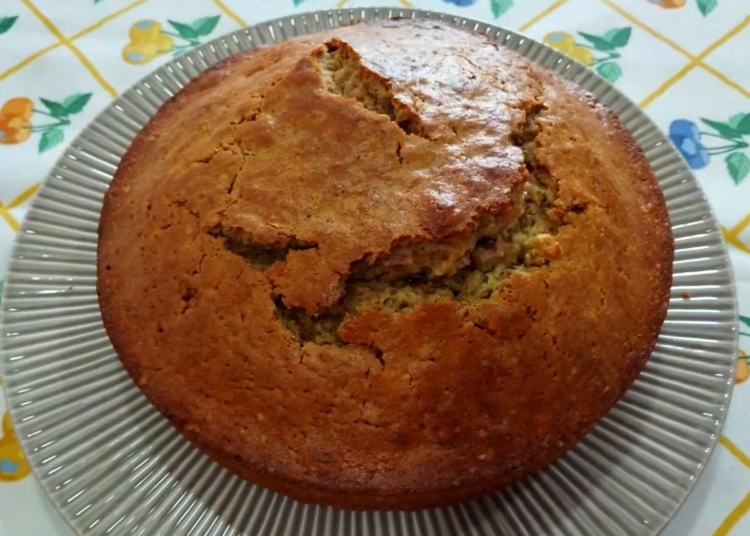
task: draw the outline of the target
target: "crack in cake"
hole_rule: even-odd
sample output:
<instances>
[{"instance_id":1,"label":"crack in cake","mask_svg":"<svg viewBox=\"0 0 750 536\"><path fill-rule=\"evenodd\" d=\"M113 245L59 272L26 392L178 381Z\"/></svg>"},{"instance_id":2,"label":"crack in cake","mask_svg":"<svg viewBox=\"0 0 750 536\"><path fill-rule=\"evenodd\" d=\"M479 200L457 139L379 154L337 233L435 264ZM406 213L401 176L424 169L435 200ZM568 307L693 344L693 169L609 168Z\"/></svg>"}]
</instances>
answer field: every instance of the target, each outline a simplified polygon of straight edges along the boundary
<instances>
[{"instance_id":1,"label":"crack in cake","mask_svg":"<svg viewBox=\"0 0 750 536\"><path fill-rule=\"evenodd\" d=\"M412 509L456 503L502 487L548 464L581 439L631 385L653 349L668 304L673 246L664 200L644 155L613 114L573 85L485 38L433 22L386 21L356 25L298 38L236 55L203 73L163 105L126 152L103 202L98 253L98 288L105 327L124 366L152 403L203 452L242 477L301 500L357 509Z\"/></svg>"}]
</instances>

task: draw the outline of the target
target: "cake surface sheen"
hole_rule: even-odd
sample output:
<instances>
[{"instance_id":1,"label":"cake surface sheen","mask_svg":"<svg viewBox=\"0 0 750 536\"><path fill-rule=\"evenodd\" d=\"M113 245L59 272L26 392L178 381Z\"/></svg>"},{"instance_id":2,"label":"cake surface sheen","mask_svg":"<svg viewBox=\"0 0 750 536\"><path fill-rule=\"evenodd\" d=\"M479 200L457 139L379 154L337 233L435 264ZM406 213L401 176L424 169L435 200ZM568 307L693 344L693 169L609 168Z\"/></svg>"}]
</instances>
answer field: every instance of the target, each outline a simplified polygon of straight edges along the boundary
<instances>
[{"instance_id":1,"label":"cake surface sheen","mask_svg":"<svg viewBox=\"0 0 750 536\"><path fill-rule=\"evenodd\" d=\"M625 392L646 363L666 315L674 248L664 200L643 153L616 117L583 91L485 38L433 22L385 21L341 28L242 53L209 69L167 102L132 142L107 192L100 222L98 288L105 327L124 366L149 399L193 443L224 466L251 481L305 501L358 509L412 509L456 503L502 487L550 463L581 439Z\"/></svg>"}]
</instances>

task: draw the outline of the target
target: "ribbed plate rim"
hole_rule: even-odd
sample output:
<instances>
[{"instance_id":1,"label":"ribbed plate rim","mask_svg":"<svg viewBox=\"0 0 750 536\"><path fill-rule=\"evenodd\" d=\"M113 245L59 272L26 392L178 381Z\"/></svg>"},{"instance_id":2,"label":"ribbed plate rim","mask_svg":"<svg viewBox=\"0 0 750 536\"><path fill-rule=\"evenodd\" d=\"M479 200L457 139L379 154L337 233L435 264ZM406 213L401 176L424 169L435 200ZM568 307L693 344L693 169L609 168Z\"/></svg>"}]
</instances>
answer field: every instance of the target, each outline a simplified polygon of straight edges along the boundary
<instances>
[{"instance_id":1,"label":"ribbed plate rim","mask_svg":"<svg viewBox=\"0 0 750 536\"><path fill-rule=\"evenodd\" d=\"M25 423L19 422L20 406L16 403L17 391L10 352L6 347L9 336L5 328L14 315L14 305L18 299L13 296L17 284L11 281L25 273L19 254L28 241L30 222L36 214L44 212L42 207L45 194L54 191L53 176L62 170L73 148L79 145L92 130L104 122L105 116L130 97L148 80L153 84L154 76L168 76L170 69L183 70L183 61L192 63L193 59L214 56L216 50L232 41L237 45L240 36L273 28L283 34L290 25L301 28L306 20L325 20L336 25L355 19L383 18L393 16L444 21L469 29L486 28L485 34L504 32L506 44L509 40L518 40L518 46L512 47L525 56L529 56L529 50L518 50L525 41L531 49L541 51L548 57L576 72L576 83L605 88L598 93L620 103L619 115L632 114L669 148L659 158L670 158L670 166L674 167L673 175L687 178L692 195L697 195L707 208L703 218L718 239L712 245L719 249L711 259L719 259L728 270L727 282L723 289L730 293L728 309L735 321L737 317L737 303L736 288L726 245L722 239L718 224L702 188L668 140L646 114L618 90L587 68L542 43L516 32L483 22L450 14L416 9L376 8L323 10L297 14L265 21L219 37L187 53L164 64L140 80L111 103L81 132L65 151L51 171L31 205L29 216L23 224L15 242L3 292L2 307L0 314L0 369L6 382L5 394L8 408L17 427L18 435L35 475L50 499L76 533L82 530L59 504L42 472L36 456L30 452L29 438L24 435ZM731 397L738 340L736 326L729 330L733 337L726 347L732 350L732 361L721 376L730 378L722 392L723 403L719 404L713 432L702 459L692 471L692 477L669 514L664 516L659 526L653 526L650 535L659 534L684 503L702 473L715 448ZM170 89L165 84L161 89L169 93Z\"/></svg>"}]
</instances>

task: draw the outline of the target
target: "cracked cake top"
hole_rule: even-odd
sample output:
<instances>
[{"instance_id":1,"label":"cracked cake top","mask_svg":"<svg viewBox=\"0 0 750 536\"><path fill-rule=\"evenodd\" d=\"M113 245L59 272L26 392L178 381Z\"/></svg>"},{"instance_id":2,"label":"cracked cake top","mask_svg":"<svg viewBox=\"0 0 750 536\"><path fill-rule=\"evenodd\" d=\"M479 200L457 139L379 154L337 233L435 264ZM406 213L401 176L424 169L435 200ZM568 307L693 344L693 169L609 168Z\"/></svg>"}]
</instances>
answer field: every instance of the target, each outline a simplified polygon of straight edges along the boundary
<instances>
[{"instance_id":1,"label":"cracked cake top","mask_svg":"<svg viewBox=\"0 0 750 536\"><path fill-rule=\"evenodd\" d=\"M249 480L303 500L353 508L417 508L454 503L493 490L546 465L579 440L629 387L651 352L667 309L673 247L664 201L643 154L614 115L577 88L486 39L434 22L389 21L351 26L287 41L234 56L205 72L164 105L128 149L106 195L100 225L98 285L105 327L126 369L160 411L209 456Z\"/></svg>"}]
</instances>

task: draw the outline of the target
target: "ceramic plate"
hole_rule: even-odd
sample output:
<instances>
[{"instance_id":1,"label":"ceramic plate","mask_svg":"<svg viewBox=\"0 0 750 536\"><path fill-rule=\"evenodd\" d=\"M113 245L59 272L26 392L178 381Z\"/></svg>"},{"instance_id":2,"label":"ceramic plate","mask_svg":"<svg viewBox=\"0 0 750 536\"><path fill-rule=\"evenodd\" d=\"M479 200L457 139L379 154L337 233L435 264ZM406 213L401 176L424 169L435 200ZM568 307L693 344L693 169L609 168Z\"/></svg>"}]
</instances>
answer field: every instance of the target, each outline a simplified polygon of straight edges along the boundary
<instances>
[{"instance_id":1,"label":"ceramic plate","mask_svg":"<svg viewBox=\"0 0 750 536\"><path fill-rule=\"evenodd\" d=\"M2 314L2 359L8 404L24 448L39 480L72 527L85 534L337 536L570 535L655 535L665 526L693 487L713 450L729 402L737 346L736 309L732 278L718 226L697 183L667 139L635 105L597 75L550 48L513 32L453 16L412 10L366 9L327 11L279 19L229 34L167 63L117 99L80 136L63 155L36 198L20 233L7 274ZM201 71L232 54L263 44L364 19L393 17L439 19L488 37L579 84L615 111L642 146L664 191L676 241L673 285L669 311L653 356L629 393L579 445L548 469L500 493L455 508L408 513L358 513L305 505L242 481L201 455L154 409L126 375L103 329L95 289L97 229L103 195L128 144L161 104Z\"/></svg>"}]
</instances>

